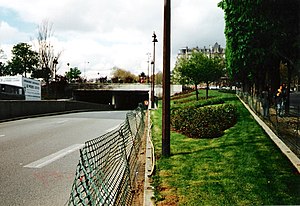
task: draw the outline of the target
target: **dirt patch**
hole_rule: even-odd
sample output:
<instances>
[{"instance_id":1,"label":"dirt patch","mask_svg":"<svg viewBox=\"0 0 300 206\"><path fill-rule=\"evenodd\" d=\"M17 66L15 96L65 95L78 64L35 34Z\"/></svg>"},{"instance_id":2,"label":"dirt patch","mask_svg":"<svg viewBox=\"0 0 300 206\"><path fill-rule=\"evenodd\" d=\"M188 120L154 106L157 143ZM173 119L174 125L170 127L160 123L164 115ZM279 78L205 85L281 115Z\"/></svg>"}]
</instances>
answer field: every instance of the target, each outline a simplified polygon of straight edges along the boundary
<instances>
[{"instance_id":1,"label":"dirt patch","mask_svg":"<svg viewBox=\"0 0 300 206\"><path fill-rule=\"evenodd\" d=\"M144 201L144 188L145 174L146 148L146 141L148 130L148 126L147 128L148 122L148 116L147 118L148 113L148 111L145 116L145 126L146 124L144 135L141 141L142 141L137 162L138 167L137 171L134 191L134 195L132 205L135 206L142 206Z\"/></svg>"}]
</instances>

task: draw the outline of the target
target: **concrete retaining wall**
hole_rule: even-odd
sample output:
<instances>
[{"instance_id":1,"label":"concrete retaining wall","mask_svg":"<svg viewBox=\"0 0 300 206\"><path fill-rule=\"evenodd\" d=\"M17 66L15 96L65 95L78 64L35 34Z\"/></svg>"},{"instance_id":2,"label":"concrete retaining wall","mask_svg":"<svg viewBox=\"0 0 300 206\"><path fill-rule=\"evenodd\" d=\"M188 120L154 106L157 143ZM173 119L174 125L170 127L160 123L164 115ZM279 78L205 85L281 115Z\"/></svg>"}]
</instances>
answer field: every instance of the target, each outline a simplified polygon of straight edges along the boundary
<instances>
[{"instance_id":1,"label":"concrete retaining wall","mask_svg":"<svg viewBox=\"0 0 300 206\"><path fill-rule=\"evenodd\" d=\"M57 100L51 101L27 101L7 100L0 100L0 120L10 119L24 117L28 116L45 114L61 112L75 111L82 110L80 111L97 110L111 110L111 105L103 105L83 102L73 101L55 101Z\"/></svg>"}]
</instances>

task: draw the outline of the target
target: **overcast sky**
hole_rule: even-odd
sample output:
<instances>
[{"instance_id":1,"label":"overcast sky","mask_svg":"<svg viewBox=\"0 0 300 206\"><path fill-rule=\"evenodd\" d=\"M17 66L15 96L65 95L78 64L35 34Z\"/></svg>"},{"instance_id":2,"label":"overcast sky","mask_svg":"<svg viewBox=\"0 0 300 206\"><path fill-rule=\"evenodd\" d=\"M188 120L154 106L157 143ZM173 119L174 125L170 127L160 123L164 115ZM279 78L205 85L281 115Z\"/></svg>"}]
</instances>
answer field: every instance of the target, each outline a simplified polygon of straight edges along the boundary
<instances>
[{"instance_id":1,"label":"overcast sky","mask_svg":"<svg viewBox=\"0 0 300 206\"><path fill-rule=\"evenodd\" d=\"M158 42L156 46L156 71L162 71L163 10L164 0L150 0L55 0L49 1L39 0L0 0L0 45L9 59L12 46L21 42L31 43L37 36L37 28L45 19L52 23L54 35L51 41L56 52L62 51L62 55L59 61L59 74L64 74L68 69L67 62L72 67L78 67L87 78L110 75L114 66L139 74L144 71L147 75L147 53L153 53L152 33L156 31ZM216 6L220 0L171 0L172 14L171 20L172 24L171 30L172 36L172 68L175 63L178 50L183 47L201 47L213 45L217 42L225 48L224 25L224 12Z\"/></svg>"}]
</instances>

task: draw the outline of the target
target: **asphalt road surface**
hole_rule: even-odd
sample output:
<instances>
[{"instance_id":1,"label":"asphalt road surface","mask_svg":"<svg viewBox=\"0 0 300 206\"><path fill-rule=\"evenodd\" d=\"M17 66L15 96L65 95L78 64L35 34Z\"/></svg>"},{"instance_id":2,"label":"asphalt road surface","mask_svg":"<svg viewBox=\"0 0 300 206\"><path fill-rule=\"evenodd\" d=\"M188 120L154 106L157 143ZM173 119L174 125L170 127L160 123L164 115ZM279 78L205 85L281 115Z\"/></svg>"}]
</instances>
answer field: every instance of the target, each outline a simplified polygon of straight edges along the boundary
<instances>
[{"instance_id":1,"label":"asphalt road surface","mask_svg":"<svg viewBox=\"0 0 300 206\"><path fill-rule=\"evenodd\" d=\"M290 112L297 115L300 115L300 92L293 92L295 93L290 93Z\"/></svg>"},{"instance_id":2,"label":"asphalt road surface","mask_svg":"<svg viewBox=\"0 0 300 206\"><path fill-rule=\"evenodd\" d=\"M73 181L75 177L75 172L79 159L79 148L82 148L85 141L95 138L115 128L125 120L126 111L115 111L113 112L93 112L77 113L45 117L31 118L8 122L0 123L0 166L1 170L0 181L0 206L13 206L17 205L28 206L36 206L40 205L47 206L52 206L65 205L69 197Z\"/></svg>"},{"instance_id":3,"label":"asphalt road surface","mask_svg":"<svg viewBox=\"0 0 300 206\"><path fill-rule=\"evenodd\" d=\"M292 106L296 106L294 107L300 106L300 92L293 92L295 93L290 93L290 101L292 102L290 102Z\"/></svg>"}]
</instances>

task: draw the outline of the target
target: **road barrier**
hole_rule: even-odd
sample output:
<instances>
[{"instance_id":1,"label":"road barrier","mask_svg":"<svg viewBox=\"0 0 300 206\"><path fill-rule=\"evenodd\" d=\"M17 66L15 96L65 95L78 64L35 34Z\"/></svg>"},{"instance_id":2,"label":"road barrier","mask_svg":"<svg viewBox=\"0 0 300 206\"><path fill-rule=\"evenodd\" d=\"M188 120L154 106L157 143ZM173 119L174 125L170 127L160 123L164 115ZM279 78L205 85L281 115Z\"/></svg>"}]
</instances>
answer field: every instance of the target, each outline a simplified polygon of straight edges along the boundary
<instances>
[{"instance_id":1,"label":"road barrier","mask_svg":"<svg viewBox=\"0 0 300 206\"><path fill-rule=\"evenodd\" d=\"M262 99L258 96L252 96L248 93L244 93L237 90L237 95L258 115L263 119L263 120L290 149L300 158L300 106L296 107L290 106L289 109L289 114L281 115L278 114L275 104L271 102L266 116L263 116L264 113L263 108Z\"/></svg>"},{"instance_id":2,"label":"road barrier","mask_svg":"<svg viewBox=\"0 0 300 206\"><path fill-rule=\"evenodd\" d=\"M137 161L139 153L139 149L141 144L141 139L144 134L145 126L145 112L140 106L137 109L131 112L127 113L125 122L121 124L118 128L92 140L86 142L84 147L80 151L80 159L76 169L76 173L69 199L68 205L96 206L101 205L111 206L114 205L131 205L134 195L133 191L135 183L135 179L138 167Z\"/></svg>"},{"instance_id":3,"label":"road barrier","mask_svg":"<svg viewBox=\"0 0 300 206\"><path fill-rule=\"evenodd\" d=\"M23 118L42 115L53 113L61 113L75 111L88 111L92 110L101 111L105 111L112 110L112 106L110 105L99 104L84 102L68 100L44 100L40 101L28 100L0 100L0 122L5 120Z\"/></svg>"}]
</instances>

